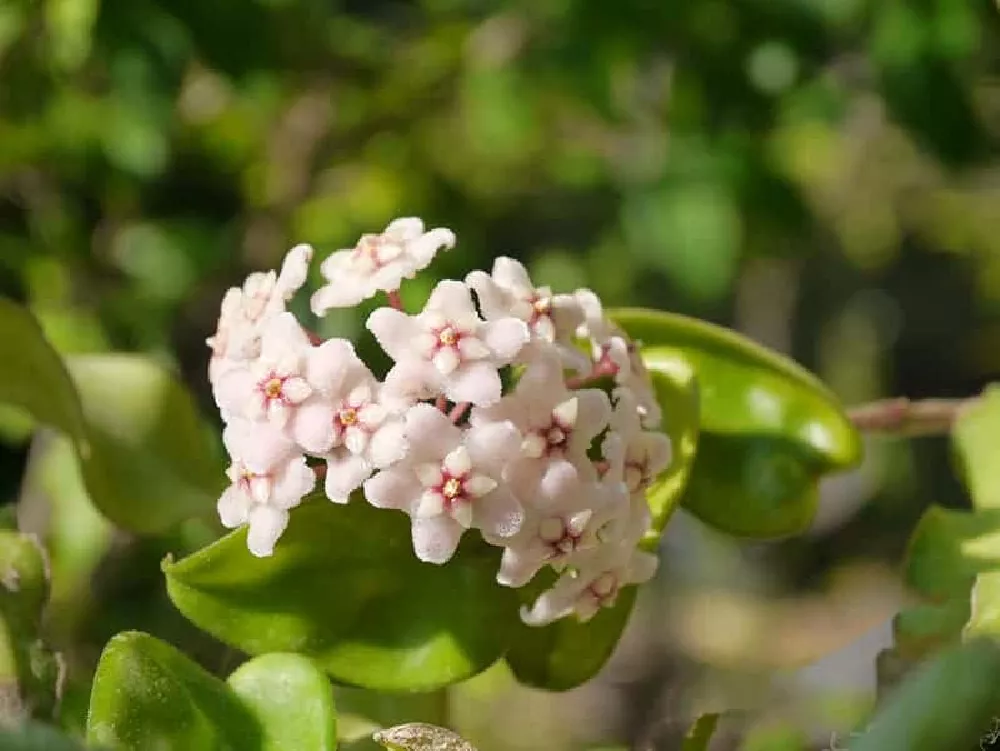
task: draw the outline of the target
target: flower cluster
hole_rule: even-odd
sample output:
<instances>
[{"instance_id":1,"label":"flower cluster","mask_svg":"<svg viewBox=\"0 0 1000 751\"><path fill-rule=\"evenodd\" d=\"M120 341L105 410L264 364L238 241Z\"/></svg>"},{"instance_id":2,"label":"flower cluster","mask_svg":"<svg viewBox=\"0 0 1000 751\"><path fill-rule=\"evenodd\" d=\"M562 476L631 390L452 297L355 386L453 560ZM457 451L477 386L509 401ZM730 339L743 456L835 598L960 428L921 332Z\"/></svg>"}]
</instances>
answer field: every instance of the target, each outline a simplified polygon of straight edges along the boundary
<instances>
[{"instance_id":1,"label":"flower cluster","mask_svg":"<svg viewBox=\"0 0 1000 751\"><path fill-rule=\"evenodd\" d=\"M383 294L389 305L372 311L366 326L394 363L383 379L376 378L346 339L317 340L286 310L286 302L303 286L313 250L301 244L289 252L279 273L254 274L224 297L217 333L211 339L210 380L226 426L223 439L231 456L230 485L218 502L219 515L228 528L248 524L248 547L255 556L270 556L294 509L322 477L329 500L345 504L358 489L373 507L403 511L410 516L414 552L421 561L442 565L452 557L463 534L472 529L503 552L497 580L508 587L524 587L541 569L554 568L556 582L521 613L523 621L539 626L572 614L585 621L614 601L621 587L651 578L658 559L638 547L651 522L644 491L670 461L671 449L647 374L632 342L607 318L596 295L587 289L563 295L533 284L521 263L498 257L490 273L475 270L463 281L438 282L422 310L412 315L403 309L398 288L456 241L449 229L426 230L418 218L394 220L380 235L364 235L355 247L335 252L319 267L326 282L310 300L315 315Z\"/></svg>"}]
</instances>

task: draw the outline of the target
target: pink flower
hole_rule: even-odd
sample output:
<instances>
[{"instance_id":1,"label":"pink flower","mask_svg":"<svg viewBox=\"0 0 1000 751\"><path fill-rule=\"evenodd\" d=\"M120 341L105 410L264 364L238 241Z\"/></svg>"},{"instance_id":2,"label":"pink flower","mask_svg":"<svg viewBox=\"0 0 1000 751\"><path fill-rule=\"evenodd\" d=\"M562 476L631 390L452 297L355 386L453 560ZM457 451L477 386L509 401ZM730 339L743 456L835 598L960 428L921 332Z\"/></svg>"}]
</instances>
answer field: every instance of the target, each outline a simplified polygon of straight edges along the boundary
<instances>
[{"instance_id":1,"label":"pink flower","mask_svg":"<svg viewBox=\"0 0 1000 751\"><path fill-rule=\"evenodd\" d=\"M366 325L396 364L387 377L387 382L407 382L421 386L415 389L418 395L433 396L442 393L451 401L485 405L493 404L501 398L501 383L497 369L510 363L528 340L528 330L524 322L514 318L505 318L486 323L478 317L468 288L463 283L447 280L436 285L422 313L413 317L392 308L380 308L370 315Z\"/></svg>"},{"instance_id":2,"label":"pink flower","mask_svg":"<svg viewBox=\"0 0 1000 751\"><path fill-rule=\"evenodd\" d=\"M411 516L413 545L418 559L439 564L450 560L465 529L477 528L494 538L508 538L517 533L523 521L523 509L502 479L503 468L516 451L521 437L510 423L494 423L486 427L462 430L451 423L440 411L429 405L419 403L406 413L406 433L411 448L403 460L383 470L364 483L364 490L368 501L377 507L403 510Z\"/></svg>"},{"instance_id":3,"label":"pink flower","mask_svg":"<svg viewBox=\"0 0 1000 751\"><path fill-rule=\"evenodd\" d=\"M398 290L403 279L410 278L428 265L439 250L454 247L456 237L449 229L440 228L425 232L423 222L417 218L402 218L392 221L381 234L365 234L353 249L344 249L330 255L321 265L321 272L329 283L318 290L312 297L311 306L315 315L322 315L331 308L352 307L382 291L389 292Z\"/></svg>"}]
</instances>

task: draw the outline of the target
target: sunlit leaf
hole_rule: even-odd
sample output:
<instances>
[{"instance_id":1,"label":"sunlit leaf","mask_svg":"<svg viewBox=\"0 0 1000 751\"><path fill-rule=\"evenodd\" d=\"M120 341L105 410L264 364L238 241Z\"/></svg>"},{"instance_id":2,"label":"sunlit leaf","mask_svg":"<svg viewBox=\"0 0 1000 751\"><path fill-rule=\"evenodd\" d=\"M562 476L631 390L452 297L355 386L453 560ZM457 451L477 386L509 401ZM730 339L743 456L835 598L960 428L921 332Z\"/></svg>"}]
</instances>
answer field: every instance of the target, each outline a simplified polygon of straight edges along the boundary
<instances>
[{"instance_id":1,"label":"sunlit leaf","mask_svg":"<svg viewBox=\"0 0 1000 751\"><path fill-rule=\"evenodd\" d=\"M382 690L428 690L453 683L482 671L502 655L518 615L515 594L495 583L499 552L468 535L454 559L444 566L422 563L413 555L408 518L403 514L376 510L359 498L343 507L317 497L292 512L290 524L270 558L256 559L246 550L246 531L239 530L180 562L164 562L168 593L180 611L203 630L253 655L273 651L297 652L311 657L337 681Z\"/></svg>"},{"instance_id":2,"label":"sunlit leaf","mask_svg":"<svg viewBox=\"0 0 1000 751\"><path fill-rule=\"evenodd\" d=\"M1000 388L992 387L986 391L976 403L961 414L953 429L952 440L962 468L965 481L975 507L985 509L1000 508Z\"/></svg>"},{"instance_id":3,"label":"sunlit leaf","mask_svg":"<svg viewBox=\"0 0 1000 751\"><path fill-rule=\"evenodd\" d=\"M207 440L191 397L167 372L142 357L121 355L74 356L65 365L45 339L36 322L25 309L7 300L0 299L0 338L13 354L0 362L0 400L29 412L37 421L59 429L71 439L80 460L87 491L95 506L111 521L134 532L147 533L159 532L186 518L211 510L223 480L220 461Z\"/></svg>"},{"instance_id":4,"label":"sunlit leaf","mask_svg":"<svg viewBox=\"0 0 1000 751\"><path fill-rule=\"evenodd\" d=\"M238 749L242 751L334 751L336 727L331 688L321 673L304 658L294 655L271 654L245 664L230 677L228 684L205 671L175 648L146 634L131 632L116 635L105 648L95 675L87 727L87 741L123 751L158 749L165 751L191 751L195 749Z\"/></svg>"},{"instance_id":5,"label":"sunlit leaf","mask_svg":"<svg viewBox=\"0 0 1000 751\"><path fill-rule=\"evenodd\" d=\"M815 510L818 482L822 475L854 466L861 458L860 438L834 396L815 377L791 361L731 331L704 322L669 313L633 309L612 311L613 318L632 338L642 343L641 354L652 370L693 373L700 389L700 433L696 459L682 500L683 506L707 523L734 534L768 538L798 533L809 525Z\"/></svg>"}]
</instances>

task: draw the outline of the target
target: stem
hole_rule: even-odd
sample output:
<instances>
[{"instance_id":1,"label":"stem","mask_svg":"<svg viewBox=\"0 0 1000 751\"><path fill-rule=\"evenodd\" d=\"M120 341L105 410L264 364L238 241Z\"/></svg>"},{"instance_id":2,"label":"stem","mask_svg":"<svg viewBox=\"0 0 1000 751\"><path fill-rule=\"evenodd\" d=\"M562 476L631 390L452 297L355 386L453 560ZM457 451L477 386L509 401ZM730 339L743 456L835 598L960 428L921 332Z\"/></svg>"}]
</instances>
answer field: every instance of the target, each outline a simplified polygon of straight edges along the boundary
<instances>
[{"instance_id":1,"label":"stem","mask_svg":"<svg viewBox=\"0 0 1000 751\"><path fill-rule=\"evenodd\" d=\"M920 436L944 435L950 432L956 420L964 411L978 402L978 397L962 399L935 399L912 401L903 397L872 402L849 409L848 416L858 430L867 433L879 433L913 437Z\"/></svg>"},{"instance_id":2,"label":"stem","mask_svg":"<svg viewBox=\"0 0 1000 751\"><path fill-rule=\"evenodd\" d=\"M587 386L604 377L613 376L618 373L618 366L609 360L603 360L595 364L591 372L580 376L576 376L566 379L566 387L571 390Z\"/></svg>"},{"instance_id":3,"label":"stem","mask_svg":"<svg viewBox=\"0 0 1000 751\"><path fill-rule=\"evenodd\" d=\"M447 415L448 413L448 401L444 395L439 395L435 402L435 406L438 410Z\"/></svg>"},{"instance_id":4,"label":"stem","mask_svg":"<svg viewBox=\"0 0 1000 751\"><path fill-rule=\"evenodd\" d=\"M400 311L404 310L399 290L386 291L389 306Z\"/></svg>"}]
</instances>

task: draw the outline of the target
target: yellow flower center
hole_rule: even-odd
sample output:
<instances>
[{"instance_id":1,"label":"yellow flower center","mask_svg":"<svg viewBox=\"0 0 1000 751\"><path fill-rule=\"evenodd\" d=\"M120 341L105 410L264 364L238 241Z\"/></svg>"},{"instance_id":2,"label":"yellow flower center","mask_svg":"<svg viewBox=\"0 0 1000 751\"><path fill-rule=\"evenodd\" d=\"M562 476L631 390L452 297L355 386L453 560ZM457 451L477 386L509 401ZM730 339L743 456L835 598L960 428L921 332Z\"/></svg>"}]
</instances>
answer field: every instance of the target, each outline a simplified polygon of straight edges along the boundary
<instances>
[{"instance_id":1,"label":"yellow flower center","mask_svg":"<svg viewBox=\"0 0 1000 751\"><path fill-rule=\"evenodd\" d=\"M458 334L451 326L443 328L438 335L438 339L441 345L450 347L455 345L458 340Z\"/></svg>"},{"instance_id":2,"label":"yellow flower center","mask_svg":"<svg viewBox=\"0 0 1000 751\"><path fill-rule=\"evenodd\" d=\"M344 426L350 426L356 424L358 421L358 409L351 407L344 408L339 411L338 415L340 423Z\"/></svg>"},{"instance_id":3,"label":"yellow flower center","mask_svg":"<svg viewBox=\"0 0 1000 751\"><path fill-rule=\"evenodd\" d=\"M263 390L266 397L270 399L275 399L281 396L283 388L283 380L277 377L271 377L266 383Z\"/></svg>"},{"instance_id":4,"label":"yellow flower center","mask_svg":"<svg viewBox=\"0 0 1000 751\"><path fill-rule=\"evenodd\" d=\"M444 497L450 500L454 499L462 493L462 486L461 481L456 478L452 478L446 481L442 489L442 493Z\"/></svg>"}]
</instances>

